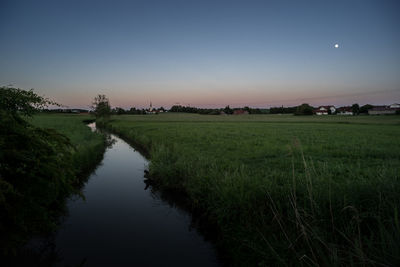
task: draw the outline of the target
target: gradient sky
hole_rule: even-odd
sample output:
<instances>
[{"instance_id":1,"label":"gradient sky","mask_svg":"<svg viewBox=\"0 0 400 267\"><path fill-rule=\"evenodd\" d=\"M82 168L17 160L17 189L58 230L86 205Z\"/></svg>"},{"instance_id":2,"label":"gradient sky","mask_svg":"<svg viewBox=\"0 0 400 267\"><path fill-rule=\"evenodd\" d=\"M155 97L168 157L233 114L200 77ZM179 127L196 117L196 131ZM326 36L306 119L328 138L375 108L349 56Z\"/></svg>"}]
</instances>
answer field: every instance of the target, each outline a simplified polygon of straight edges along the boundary
<instances>
[{"instance_id":1,"label":"gradient sky","mask_svg":"<svg viewBox=\"0 0 400 267\"><path fill-rule=\"evenodd\" d=\"M400 101L400 1L374 0L313 1L309 0L243 1L193 1L189 0L179 1L84 1L36 1L0 0L0 85L10 84L25 89L34 88L39 93L71 107L87 107L95 95L100 93L109 96L112 106L132 107L147 107L151 100L154 106L169 107L174 104L208 107L241 106L265 107L284 105L297 105L305 102L315 105L323 104L346 105L354 103L388 104ZM335 43L339 43L339 48L334 48Z\"/></svg>"}]
</instances>

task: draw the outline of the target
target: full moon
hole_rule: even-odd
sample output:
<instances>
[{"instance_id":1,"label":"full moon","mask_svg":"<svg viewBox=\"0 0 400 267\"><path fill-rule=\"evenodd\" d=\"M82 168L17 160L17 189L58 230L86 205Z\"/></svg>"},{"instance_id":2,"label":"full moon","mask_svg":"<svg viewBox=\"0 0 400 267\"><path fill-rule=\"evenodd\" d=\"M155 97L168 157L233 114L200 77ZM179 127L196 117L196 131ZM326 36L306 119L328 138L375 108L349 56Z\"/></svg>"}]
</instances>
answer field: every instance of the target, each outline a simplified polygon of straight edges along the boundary
<instances>
[{"instance_id":1,"label":"full moon","mask_svg":"<svg viewBox=\"0 0 400 267\"><path fill-rule=\"evenodd\" d=\"M335 48L339 48L339 44L335 44L334 46Z\"/></svg>"}]
</instances>

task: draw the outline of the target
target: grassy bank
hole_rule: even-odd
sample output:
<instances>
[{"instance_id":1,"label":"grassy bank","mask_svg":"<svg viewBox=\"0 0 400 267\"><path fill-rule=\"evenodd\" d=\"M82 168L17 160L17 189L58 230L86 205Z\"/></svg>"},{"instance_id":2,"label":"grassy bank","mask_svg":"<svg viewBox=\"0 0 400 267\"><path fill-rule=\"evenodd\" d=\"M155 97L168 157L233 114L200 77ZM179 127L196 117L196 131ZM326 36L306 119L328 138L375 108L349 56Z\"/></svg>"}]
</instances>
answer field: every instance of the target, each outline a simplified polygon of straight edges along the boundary
<instances>
[{"instance_id":1,"label":"grassy bank","mask_svg":"<svg viewBox=\"0 0 400 267\"><path fill-rule=\"evenodd\" d=\"M94 122L94 117L89 115L61 114L39 114L29 120L29 122L38 127L43 128L48 128L53 129L69 138L74 148L73 155L73 161L79 177L87 178L86 177L100 161L104 153L106 146L105 141L105 137L100 134L92 132L84 123L93 120Z\"/></svg>"},{"instance_id":2,"label":"grassy bank","mask_svg":"<svg viewBox=\"0 0 400 267\"><path fill-rule=\"evenodd\" d=\"M67 197L78 192L87 175L100 161L106 146L106 141L103 135L92 132L84 123L89 117L76 115L42 114L23 120L19 117L15 117L3 112L1 118L0 150L0 213L1 217L0 226L0 256L12 257L29 238L36 234L50 233L56 229L59 219L66 211L65 206ZM16 257L9 260L15 261Z\"/></svg>"},{"instance_id":3,"label":"grassy bank","mask_svg":"<svg viewBox=\"0 0 400 267\"><path fill-rule=\"evenodd\" d=\"M400 182L400 120L399 116L319 117L302 117L271 115L225 116L205 116L194 114L164 114L141 116L114 116L108 126L125 138L139 144L149 151L151 160L150 172L161 187L186 192L192 204L204 210L221 231L222 243L235 264L244 266L265 265L341 265L378 264L395 265L400 263L400 228L399 224Z\"/></svg>"}]
</instances>

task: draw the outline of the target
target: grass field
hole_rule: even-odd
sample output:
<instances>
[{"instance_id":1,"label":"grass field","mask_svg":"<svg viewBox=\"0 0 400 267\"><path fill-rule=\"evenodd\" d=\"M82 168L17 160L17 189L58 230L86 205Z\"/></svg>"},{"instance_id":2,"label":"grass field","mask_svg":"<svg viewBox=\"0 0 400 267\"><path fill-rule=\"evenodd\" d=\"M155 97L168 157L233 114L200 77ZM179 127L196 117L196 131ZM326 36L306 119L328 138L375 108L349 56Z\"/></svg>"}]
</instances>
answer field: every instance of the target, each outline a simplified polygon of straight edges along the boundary
<instances>
[{"instance_id":1,"label":"grass field","mask_svg":"<svg viewBox=\"0 0 400 267\"><path fill-rule=\"evenodd\" d=\"M400 265L400 227L399 223L400 185L400 116L351 116L299 117L287 115L212 116L193 114L162 114L137 116L114 116L107 127L148 150L151 160L150 172L161 187L186 192L193 206L203 209L221 231L222 243L234 264L246 266L263 265L380 265Z\"/></svg>"}]
</instances>

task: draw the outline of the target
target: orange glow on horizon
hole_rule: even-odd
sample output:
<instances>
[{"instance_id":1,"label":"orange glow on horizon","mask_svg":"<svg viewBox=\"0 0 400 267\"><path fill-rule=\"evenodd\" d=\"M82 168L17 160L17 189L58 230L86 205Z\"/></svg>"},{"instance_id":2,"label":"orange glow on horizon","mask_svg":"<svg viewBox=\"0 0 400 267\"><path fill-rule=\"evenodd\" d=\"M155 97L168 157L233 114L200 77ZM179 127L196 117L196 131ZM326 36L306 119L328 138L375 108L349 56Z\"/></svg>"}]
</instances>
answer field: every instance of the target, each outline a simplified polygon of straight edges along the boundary
<instances>
[{"instance_id":1,"label":"orange glow on horizon","mask_svg":"<svg viewBox=\"0 0 400 267\"><path fill-rule=\"evenodd\" d=\"M337 92L336 94L328 92L324 93L313 90L302 91L298 90L296 92L285 90L271 90L267 91L255 90L250 91L234 90L223 90L218 90L187 91L177 90L170 92L149 92L143 91L139 92L131 91L119 92L111 90L101 90L98 94L105 94L110 100L112 107L121 107L127 109L131 107L142 108L147 108L151 100L154 107L160 107L169 108L174 105L192 106L203 108L221 108L228 105L232 107L244 107L244 106L265 108L276 106L296 106L304 103L308 103L316 106L330 104L337 106L344 105L350 105L354 103L365 104L369 103L374 104L390 104L400 98L400 90L371 91L356 93ZM88 92L78 92L68 93L64 91L63 93L53 97L47 93L46 96L61 104L70 107L89 108L93 99L95 96Z\"/></svg>"}]
</instances>

